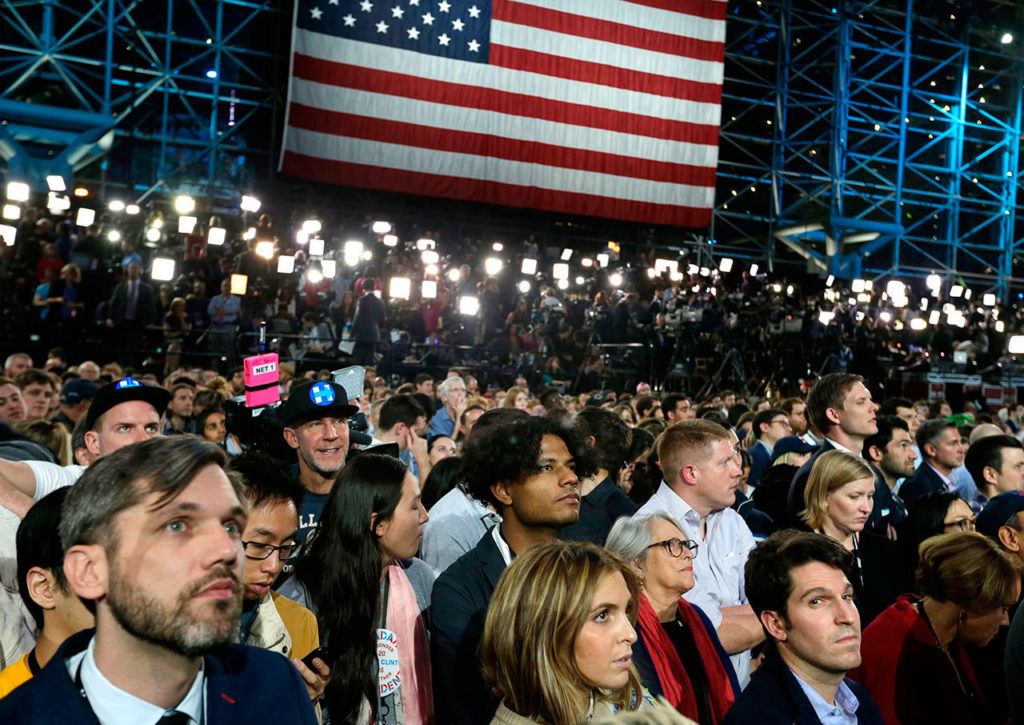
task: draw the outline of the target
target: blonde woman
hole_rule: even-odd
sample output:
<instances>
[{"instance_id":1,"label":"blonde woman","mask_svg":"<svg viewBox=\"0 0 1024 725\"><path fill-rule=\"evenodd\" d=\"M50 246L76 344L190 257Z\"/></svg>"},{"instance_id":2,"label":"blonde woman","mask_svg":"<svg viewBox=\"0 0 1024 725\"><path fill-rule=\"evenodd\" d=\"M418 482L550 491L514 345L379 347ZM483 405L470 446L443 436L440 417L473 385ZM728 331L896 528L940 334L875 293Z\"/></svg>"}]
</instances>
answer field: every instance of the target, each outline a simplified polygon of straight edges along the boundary
<instances>
[{"instance_id":1,"label":"blonde woman","mask_svg":"<svg viewBox=\"0 0 1024 725\"><path fill-rule=\"evenodd\" d=\"M507 390L502 403L502 407L507 408L514 408L526 411L529 398L528 391L521 387L513 386Z\"/></svg>"},{"instance_id":2,"label":"blonde woman","mask_svg":"<svg viewBox=\"0 0 1024 725\"><path fill-rule=\"evenodd\" d=\"M805 491L805 509L802 515L803 522L812 530L832 538L853 554L855 562L853 584L863 627L867 626L881 611L893 603L899 595L912 589L901 564L900 552L894 541L863 530L874 506L875 473L864 459L843 451L833 450L819 456L810 473Z\"/></svg>"},{"instance_id":3,"label":"blonde woman","mask_svg":"<svg viewBox=\"0 0 1024 725\"><path fill-rule=\"evenodd\" d=\"M637 604L641 595L637 577L621 559L592 544L566 541L533 547L513 562L500 579L488 609L480 651L483 677L503 701L491 723L501 725L526 725L533 722L551 725L573 725L613 712L651 707L653 701L643 690L632 660Z\"/></svg>"}]
</instances>

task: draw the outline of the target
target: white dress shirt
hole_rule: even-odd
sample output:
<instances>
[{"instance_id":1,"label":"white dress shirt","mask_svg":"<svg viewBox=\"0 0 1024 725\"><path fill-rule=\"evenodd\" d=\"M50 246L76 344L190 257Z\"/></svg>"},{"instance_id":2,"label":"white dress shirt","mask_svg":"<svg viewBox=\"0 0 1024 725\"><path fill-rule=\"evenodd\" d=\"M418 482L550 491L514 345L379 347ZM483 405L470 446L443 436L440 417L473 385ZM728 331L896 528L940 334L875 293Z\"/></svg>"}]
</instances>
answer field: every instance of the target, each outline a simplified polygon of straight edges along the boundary
<instances>
[{"instance_id":1,"label":"white dress shirt","mask_svg":"<svg viewBox=\"0 0 1024 725\"><path fill-rule=\"evenodd\" d=\"M66 664L73 680L80 673L82 686L87 696L89 705L101 725L156 725L165 714L176 711L191 717L191 725L204 725L206 705L205 700L206 693L204 668L202 664L189 690L179 704L167 710L143 700L113 685L100 671L95 662L95 636L85 651L67 659Z\"/></svg>"},{"instance_id":2,"label":"white dress shirt","mask_svg":"<svg viewBox=\"0 0 1024 725\"><path fill-rule=\"evenodd\" d=\"M699 543L700 547L693 561L695 586L683 596L689 602L702 610L717 630L723 621L722 608L747 604L744 583L744 569L748 554L755 545L755 540L749 528L740 515L730 508L712 512L707 516L706 537L701 535L700 515L663 481L658 490L638 511L636 515L645 515L661 511L670 515L681 527L688 539ZM731 656L741 687L745 687L749 679L750 651Z\"/></svg>"}]
</instances>

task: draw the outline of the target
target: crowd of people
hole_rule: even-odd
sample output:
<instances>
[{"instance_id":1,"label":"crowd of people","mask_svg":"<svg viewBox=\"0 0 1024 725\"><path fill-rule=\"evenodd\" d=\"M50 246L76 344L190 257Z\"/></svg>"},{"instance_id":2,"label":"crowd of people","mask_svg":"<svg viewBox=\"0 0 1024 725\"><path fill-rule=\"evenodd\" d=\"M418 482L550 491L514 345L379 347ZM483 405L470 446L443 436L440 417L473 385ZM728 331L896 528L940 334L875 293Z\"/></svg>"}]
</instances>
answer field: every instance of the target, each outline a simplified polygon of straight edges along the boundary
<instances>
[{"instance_id":1,"label":"crowd of people","mask_svg":"<svg viewBox=\"0 0 1024 725\"><path fill-rule=\"evenodd\" d=\"M597 388L575 393L521 378L506 390L484 389L466 369L394 381L368 365L358 397L324 371L281 372L282 402L268 415L275 446L249 436L232 418L228 399L244 391L242 372L180 367L163 377L141 369L51 357L43 370L28 353L6 358L0 397L0 722L203 723L258 721L297 723L791 723L1003 723L1024 721L1024 616L1019 610L1024 562L1024 409L876 396L871 381L849 371L821 375L803 397L755 399L723 389L698 399L640 384L631 390Z\"/></svg>"},{"instance_id":2,"label":"crowd of people","mask_svg":"<svg viewBox=\"0 0 1024 725\"><path fill-rule=\"evenodd\" d=\"M798 395L817 375L843 370L863 375L875 385L889 384L896 372L956 369L990 374L996 383L1012 361L1006 356L1008 336L1023 326L1018 301L992 298L948 278L929 290L909 279L902 299L887 292L889 285L860 280L825 280L803 273L767 272L753 264L721 260L701 251L649 247L565 248L529 242L513 245L412 228L395 230L404 236L377 234L342 219L324 219L322 240L296 215L282 223L265 213L256 218L208 216L186 233L175 233L175 218L154 208L136 216L103 211L89 227L78 227L71 212L56 213L25 203L13 246L0 245L0 306L12 339L34 339L38 356L72 338L85 356L115 349L117 362L163 378L182 365L216 369L224 375L267 336L266 346L300 370L338 360L375 364L387 380L427 373L440 378L449 366L469 367L487 385L506 385L521 374L535 390L555 383L564 392L580 393L603 387L630 388L642 380L697 395L714 387L735 387L751 394ZM153 276L156 261L172 262L172 272ZM224 236L215 244L210 229Z\"/></svg>"}]
</instances>

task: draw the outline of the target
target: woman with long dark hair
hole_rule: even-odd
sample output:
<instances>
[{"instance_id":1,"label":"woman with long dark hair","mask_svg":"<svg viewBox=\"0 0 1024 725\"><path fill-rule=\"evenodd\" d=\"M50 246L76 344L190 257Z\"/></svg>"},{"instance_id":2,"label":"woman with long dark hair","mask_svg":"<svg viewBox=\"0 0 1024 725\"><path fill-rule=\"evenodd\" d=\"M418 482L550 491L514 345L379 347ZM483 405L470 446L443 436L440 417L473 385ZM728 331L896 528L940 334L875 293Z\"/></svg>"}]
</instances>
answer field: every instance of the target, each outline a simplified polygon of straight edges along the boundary
<instances>
[{"instance_id":1,"label":"woman with long dark hair","mask_svg":"<svg viewBox=\"0 0 1024 725\"><path fill-rule=\"evenodd\" d=\"M421 503L418 483L400 460L367 452L348 462L334 485L316 532L295 569L295 576L280 590L316 613L332 676L324 692L327 709L332 723L433 723L433 714L426 621L433 579L431 568L415 557L427 517Z\"/></svg>"}]
</instances>

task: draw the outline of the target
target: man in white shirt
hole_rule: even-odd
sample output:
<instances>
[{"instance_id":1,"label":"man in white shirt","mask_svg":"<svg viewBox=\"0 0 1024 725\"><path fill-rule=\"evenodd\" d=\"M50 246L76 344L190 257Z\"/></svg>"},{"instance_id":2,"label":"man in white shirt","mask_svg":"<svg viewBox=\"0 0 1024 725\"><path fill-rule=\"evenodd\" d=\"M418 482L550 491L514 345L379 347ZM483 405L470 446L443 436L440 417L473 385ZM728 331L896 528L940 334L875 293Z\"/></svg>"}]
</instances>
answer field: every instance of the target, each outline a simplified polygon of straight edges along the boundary
<instances>
[{"instance_id":1,"label":"man in white shirt","mask_svg":"<svg viewBox=\"0 0 1024 725\"><path fill-rule=\"evenodd\" d=\"M105 386L98 391L86 415L85 446L95 459L109 454L132 443L161 435L161 416L170 399L169 393L163 388L143 384L133 378L127 377ZM63 466L41 461L16 461L0 460L0 504L22 518L32 503L58 488L74 484L85 470L85 466L75 465Z\"/></svg>"},{"instance_id":2,"label":"man in white shirt","mask_svg":"<svg viewBox=\"0 0 1024 725\"><path fill-rule=\"evenodd\" d=\"M224 474L225 452L214 444L188 435L148 440L121 449L94 464L67 496L59 532L65 549L64 570L71 589L96 612L96 628L71 636L37 676L0 701L0 723L99 722L109 725L164 722L186 725L261 721L312 725L316 722L305 687L296 669L277 653L230 643L237 633L242 602L242 533L248 520L238 484Z\"/></svg>"},{"instance_id":3,"label":"man in white shirt","mask_svg":"<svg viewBox=\"0 0 1024 725\"><path fill-rule=\"evenodd\" d=\"M695 587L684 595L689 602L701 608L715 627L723 646L731 656L741 687L749 680L750 649L764 639L764 633L746 598L744 587L744 563L755 542L751 532L739 514L730 508L734 501L741 472L738 455L728 431L718 424L702 419L675 422L660 437L657 448L659 462L666 480L636 515L646 515L663 510L678 521L689 539L701 543L701 554L693 560Z\"/></svg>"}]
</instances>

